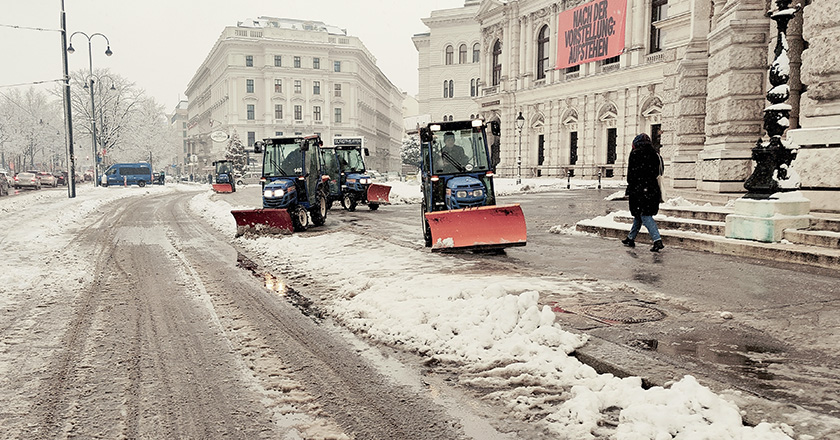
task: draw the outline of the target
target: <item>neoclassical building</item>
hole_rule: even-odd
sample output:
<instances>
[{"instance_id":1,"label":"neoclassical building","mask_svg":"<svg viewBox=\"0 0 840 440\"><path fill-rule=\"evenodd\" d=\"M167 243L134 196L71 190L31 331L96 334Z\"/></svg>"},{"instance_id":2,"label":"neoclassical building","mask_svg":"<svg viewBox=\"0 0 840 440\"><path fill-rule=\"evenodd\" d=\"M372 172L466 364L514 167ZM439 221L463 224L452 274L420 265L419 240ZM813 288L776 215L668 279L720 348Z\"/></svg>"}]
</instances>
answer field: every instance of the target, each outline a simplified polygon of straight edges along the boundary
<instances>
[{"instance_id":1,"label":"neoclassical building","mask_svg":"<svg viewBox=\"0 0 840 440\"><path fill-rule=\"evenodd\" d=\"M752 171L751 149L764 134L762 120L768 87L767 70L776 41L775 23L765 14L776 7L770 0L484 0L466 3L462 11L472 11L480 32L479 93L473 99L482 118L500 121L504 131L496 147L499 174L512 175L522 172L523 176L565 175L569 172L585 177L624 177L632 137L641 132L649 133L660 148L666 163L666 178L676 193L736 194L745 192L743 183ZM791 24L787 39L790 50L790 128L787 136L800 146L799 157L792 165L800 177L803 190L815 209L840 211L840 174L828 172L840 163L840 66L836 61L836 42L840 34L840 3L832 0L812 0ZM429 100L431 108L446 100L432 86L448 73L441 69L431 80L424 79L423 58L444 59L452 38L435 38L439 28L429 19L428 56L421 51L421 85L428 80L430 87L421 90L420 101ZM521 113L524 123L520 134L515 121ZM611 53L613 43L622 45Z\"/></svg>"},{"instance_id":2,"label":"neoclassical building","mask_svg":"<svg viewBox=\"0 0 840 440\"><path fill-rule=\"evenodd\" d=\"M243 143L253 145L254 141L268 137L319 134L326 144L341 136L363 136L371 155L367 160L369 168L384 171L400 170L400 148L403 130L403 94L377 67L375 58L357 37L349 36L345 30L319 22L269 17L260 17L226 27L187 86L188 108L188 149L197 155L199 165L206 168L213 160L223 157L227 142L215 142L209 138L212 132L237 133Z\"/></svg>"}]
</instances>

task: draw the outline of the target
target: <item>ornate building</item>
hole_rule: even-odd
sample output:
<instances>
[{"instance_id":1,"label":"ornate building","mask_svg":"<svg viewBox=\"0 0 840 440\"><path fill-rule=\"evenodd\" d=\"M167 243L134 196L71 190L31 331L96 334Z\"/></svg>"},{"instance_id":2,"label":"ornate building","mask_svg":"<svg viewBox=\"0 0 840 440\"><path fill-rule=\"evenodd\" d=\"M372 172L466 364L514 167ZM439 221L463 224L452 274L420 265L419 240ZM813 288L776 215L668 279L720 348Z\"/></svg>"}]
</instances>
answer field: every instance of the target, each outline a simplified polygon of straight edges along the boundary
<instances>
[{"instance_id":1,"label":"ornate building","mask_svg":"<svg viewBox=\"0 0 840 440\"><path fill-rule=\"evenodd\" d=\"M189 98L188 149L195 152L200 169L206 169L213 160L223 157L227 142L214 142L209 138L212 132L223 131L231 135L235 132L244 144L251 145L257 140L268 137L319 134L326 143L339 136L363 136L371 154L367 161L370 168L384 171L400 170L400 148L403 130L402 104L404 94L376 67L376 60L357 37L347 36L347 31L318 22L268 17L260 17L225 28L190 82L185 93Z\"/></svg>"},{"instance_id":2,"label":"ornate building","mask_svg":"<svg viewBox=\"0 0 840 440\"><path fill-rule=\"evenodd\" d=\"M520 156L523 176L566 175L569 171L584 177L624 177L631 139L640 132L650 133L666 161L666 179L676 193L737 194L745 192L743 184L752 171L751 149L763 134L762 119L768 85L767 68L775 43L775 24L765 14L776 6L768 0L527 0L481 0L474 17L480 28L480 94L474 99L482 118L501 121L504 133L497 145L500 175L518 174ZM789 137L800 146L799 158L791 166L801 177L802 188L814 209L839 210L840 177L833 170L840 161L840 75L835 53L840 5L832 0L812 0L789 28L791 113ZM446 56L441 42L429 45L430 58ZM608 51L607 40L622 44L614 54ZM520 113L525 120L520 136L515 123ZM430 28L429 42L435 42L435 28ZM421 86L420 102L428 98Z\"/></svg>"}]
</instances>

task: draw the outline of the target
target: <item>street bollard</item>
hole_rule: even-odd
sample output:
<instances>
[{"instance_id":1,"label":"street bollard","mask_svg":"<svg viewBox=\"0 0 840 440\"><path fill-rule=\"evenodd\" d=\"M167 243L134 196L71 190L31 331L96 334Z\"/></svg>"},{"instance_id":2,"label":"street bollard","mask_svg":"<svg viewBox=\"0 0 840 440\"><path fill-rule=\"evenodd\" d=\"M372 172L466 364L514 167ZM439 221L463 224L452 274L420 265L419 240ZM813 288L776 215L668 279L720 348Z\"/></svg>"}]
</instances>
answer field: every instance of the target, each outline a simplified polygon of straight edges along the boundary
<instances>
[{"instance_id":1,"label":"street bollard","mask_svg":"<svg viewBox=\"0 0 840 440\"><path fill-rule=\"evenodd\" d=\"M124 176L124 187L127 187L127 176Z\"/></svg>"},{"instance_id":2,"label":"street bollard","mask_svg":"<svg viewBox=\"0 0 840 440\"><path fill-rule=\"evenodd\" d=\"M598 184L597 188L600 189L601 189L601 176L602 172L600 170L598 173Z\"/></svg>"},{"instance_id":3,"label":"street bollard","mask_svg":"<svg viewBox=\"0 0 840 440\"><path fill-rule=\"evenodd\" d=\"M570 181L572 173L572 171L571 170L567 170L567 189L570 189Z\"/></svg>"}]
</instances>

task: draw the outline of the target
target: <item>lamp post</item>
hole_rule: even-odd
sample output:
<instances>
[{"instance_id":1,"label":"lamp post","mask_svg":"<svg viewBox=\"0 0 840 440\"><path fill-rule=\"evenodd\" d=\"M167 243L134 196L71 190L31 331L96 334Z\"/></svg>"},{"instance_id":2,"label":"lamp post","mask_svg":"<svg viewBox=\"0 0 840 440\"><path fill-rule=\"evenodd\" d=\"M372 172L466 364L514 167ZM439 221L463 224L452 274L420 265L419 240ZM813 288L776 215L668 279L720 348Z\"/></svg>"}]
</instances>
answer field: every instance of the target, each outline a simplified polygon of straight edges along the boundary
<instances>
[{"instance_id":1,"label":"lamp post","mask_svg":"<svg viewBox=\"0 0 840 440\"><path fill-rule=\"evenodd\" d=\"M525 120L523 116L521 110L518 116L515 121L518 134L518 141L517 174L516 184L518 185L521 184L521 174L522 154L521 156L522 148L521 150L522 142L522 130L524 126Z\"/></svg>"},{"instance_id":2,"label":"lamp post","mask_svg":"<svg viewBox=\"0 0 840 440\"><path fill-rule=\"evenodd\" d=\"M80 31L76 31L69 37L70 43L66 50L72 55L75 51L72 45L72 39L75 35L80 34L87 38L89 49L89 68L90 76L89 80L91 104L91 130L94 176L93 180L94 186L99 186L97 155L96 131L95 116L95 107L93 87L94 83L93 79L92 60L92 46L91 41L93 37L100 36L105 39L107 47L105 52L106 56L111 56L113 53L110 48L110 43L108 39L104 34L96 33L89 35ZM89 86L86 81L85 87Z\"/></svg>"}]
</instances>

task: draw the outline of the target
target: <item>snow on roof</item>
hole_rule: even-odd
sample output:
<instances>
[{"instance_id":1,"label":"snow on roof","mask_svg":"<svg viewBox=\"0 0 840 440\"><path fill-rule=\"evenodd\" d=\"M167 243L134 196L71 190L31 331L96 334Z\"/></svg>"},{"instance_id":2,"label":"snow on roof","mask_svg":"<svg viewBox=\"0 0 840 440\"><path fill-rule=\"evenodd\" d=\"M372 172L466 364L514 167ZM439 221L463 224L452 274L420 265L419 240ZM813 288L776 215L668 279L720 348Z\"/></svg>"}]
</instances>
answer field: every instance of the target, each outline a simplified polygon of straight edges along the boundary
<instances>
[{"instance_id":1,"label":"snow on roof","mask_svg":"<svg viewBox=\"0 0 840 440\"><path fill-rule=\"evenodd\" d=\"M237 22L237 27L265 28L270 27L308 31L319 32L325 32L330 34L347 36L347 30L318 21L283 18L278 17L260 16L255 19L249 18Z\"/></svg>"}]
</instances>

